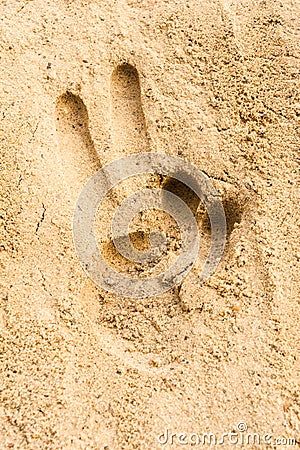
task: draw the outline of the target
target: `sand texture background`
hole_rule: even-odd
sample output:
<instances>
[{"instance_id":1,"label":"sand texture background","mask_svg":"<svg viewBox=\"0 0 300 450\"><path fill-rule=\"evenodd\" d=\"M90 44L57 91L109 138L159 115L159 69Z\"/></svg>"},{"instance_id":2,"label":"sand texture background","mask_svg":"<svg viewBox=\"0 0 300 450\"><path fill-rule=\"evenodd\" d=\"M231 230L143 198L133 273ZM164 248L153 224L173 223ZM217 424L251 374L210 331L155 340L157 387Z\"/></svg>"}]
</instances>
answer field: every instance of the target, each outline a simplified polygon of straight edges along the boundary
<instances>
[{"instance_id":1,"label":"sand texture background","mask_svg":"<svg viewBox=\"0 0 300 450\"><path fill-rule=\"evenodd\" d=\"M295 438L294 448L300 445L299 340L299 133L299 3L294 0L203 0L199 1L121 0L110 2L90 0L2 0L0 5L1 45L0 81L1 85L0 130L1 136L0 263L1 267L0 328L1 340L0 449L139 449L182 448L178 445L160 445L156 437L167 428L175 433L224 433L236 430L239 422L246 423L250 432ZM221 196L228 223L228 237L223 259L216 273L201 288L197 282L199 267L195 267L181 285L156 298L133 300L111 295L94 285L79 265L72 238L73 208L82 186L97 169L121 156L148 151L180 156L207 173ZM143 176L123 185L107 200L97 220L98 240L110 264L127 273L138 271L115 253L107 228L118 201L140 186L156 186L180 192L195 212L200 231L203 256L209 247L210 233L206 212L195 198L171 180ZM170 259L179 253L176 226L163 215L147 215L133 224L132 241L142 249L153 223L168 231ZM267 448L263 443L241 448ZM233 448L227 443L220 448Z\"/></svg>"}]
</instances>

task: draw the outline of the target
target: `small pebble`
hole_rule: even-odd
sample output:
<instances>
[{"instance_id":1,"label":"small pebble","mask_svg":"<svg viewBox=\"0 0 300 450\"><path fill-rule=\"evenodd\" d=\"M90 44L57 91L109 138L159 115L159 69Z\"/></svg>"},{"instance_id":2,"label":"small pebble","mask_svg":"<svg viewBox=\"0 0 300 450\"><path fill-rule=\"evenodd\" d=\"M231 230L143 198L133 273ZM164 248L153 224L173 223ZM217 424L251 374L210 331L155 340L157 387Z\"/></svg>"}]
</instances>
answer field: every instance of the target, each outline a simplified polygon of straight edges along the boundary
<instances>
[{"instance_id":1,"label":"small pebble","mask_svg":"<svg viewBox=\"0 0 300 450\"><path fill-rule=\"evenodd\" d=\"M239 304L236 304L232 305L232 310L236 312L239 312L241 310L241 306Z\"/></svg>"}]
</instances>

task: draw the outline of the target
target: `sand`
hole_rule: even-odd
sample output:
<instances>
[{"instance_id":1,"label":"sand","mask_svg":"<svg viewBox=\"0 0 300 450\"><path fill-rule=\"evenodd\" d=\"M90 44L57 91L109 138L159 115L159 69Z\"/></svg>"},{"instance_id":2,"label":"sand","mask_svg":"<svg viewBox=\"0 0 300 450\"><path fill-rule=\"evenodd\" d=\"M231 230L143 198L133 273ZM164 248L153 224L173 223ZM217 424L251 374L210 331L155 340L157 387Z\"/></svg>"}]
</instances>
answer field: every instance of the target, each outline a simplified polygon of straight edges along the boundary
<instances>
[{"instance_id":1,"label":"sand","mask_svg":"<svg viewBox=\"0 0 300 450\"><path fill-rule=\"evenodd\" d=\"M234 439L249 435L249 443L240 444L240 448L297 448L300 444L299 300L299 116L299 5L295 0L146 1L131 0L110 2L72 0L3 0L0 7L1 31L1 123L1 228L0 235L1 295L0 314L1 358L0 449L136 449L187 448L205 433L214 433L219 441L224 449L234 447ZM201 237L199 262L180 285L157 297L136 300L111 294L93 283L79 265L72 237L72 219L76 200L85 182L99 169L118 158L140 152L160 152L186 159L210 177L222 200L228 224L228 234L223 258L215 274L201 286L198 282L201 264L208 250L211 236L208 217L198 199L172 179L148 175L125 183L111 194L97 217L97 240L110 264L126 274L139 270L115 252L108 228L117 203L138 188L150 186L178 193L194 211ZM138 217L130 233L135 246L142 249L154 224L168 233L170 260L179 254L178 231L171 219L160 213ZM253 441L253 433L258 433L261 442Z\"/></svg>"}]
</instances>

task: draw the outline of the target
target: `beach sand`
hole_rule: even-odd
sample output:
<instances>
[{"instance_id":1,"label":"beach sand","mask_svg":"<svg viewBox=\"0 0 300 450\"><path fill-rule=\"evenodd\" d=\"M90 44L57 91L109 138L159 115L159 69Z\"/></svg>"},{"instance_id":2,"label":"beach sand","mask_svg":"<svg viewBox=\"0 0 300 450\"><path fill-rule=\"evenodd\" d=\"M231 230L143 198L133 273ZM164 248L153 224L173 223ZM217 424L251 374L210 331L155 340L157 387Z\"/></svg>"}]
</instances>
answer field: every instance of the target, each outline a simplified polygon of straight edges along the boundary
<instances>
[{"instance_id":1,"label":"beach sand","mask_svg":"<svg viewBox=\"0 0 300 450\"><path fill-rule=\"evenodd\" d=\"M0 122L1 137L0 262L2 272L0 314L1 358L0 449L135 449L188 448L206 433L214 434L220 443L225 433L223 449L233 447L229 440L249 436L247 448L295 448L300 445L299 340L299 133L299 36L296 29L300 11L296 1L210 0L197 1L119 0L112 2L69 0L1 1L1 99ZM209 176L220 197L226 214L228 233L223 257L215 273L203 285L198 282L202 264L196 265L180 285L157 297L136 299L115 295L96 285L82 269L72 242L73 210L84 183L100 168L121 157L143 152L156 152L181 157ZM105 202L97 217L97 239L110 265L127 274L137 270L116 252L108 233L113 211L120 200L139 188L153 186L185 194L175 180L144 176L123 183ZM133 223L132 240L141 249L153 224L169 235L170 259L179 254L177 229L172 220L157 212ZM211 236L208 215L192 194L186 191L186 201L196 215L200 236L200 263L208 251ZM261 440L253 442L255 432Z\"/></svg>"}]
</instances>

